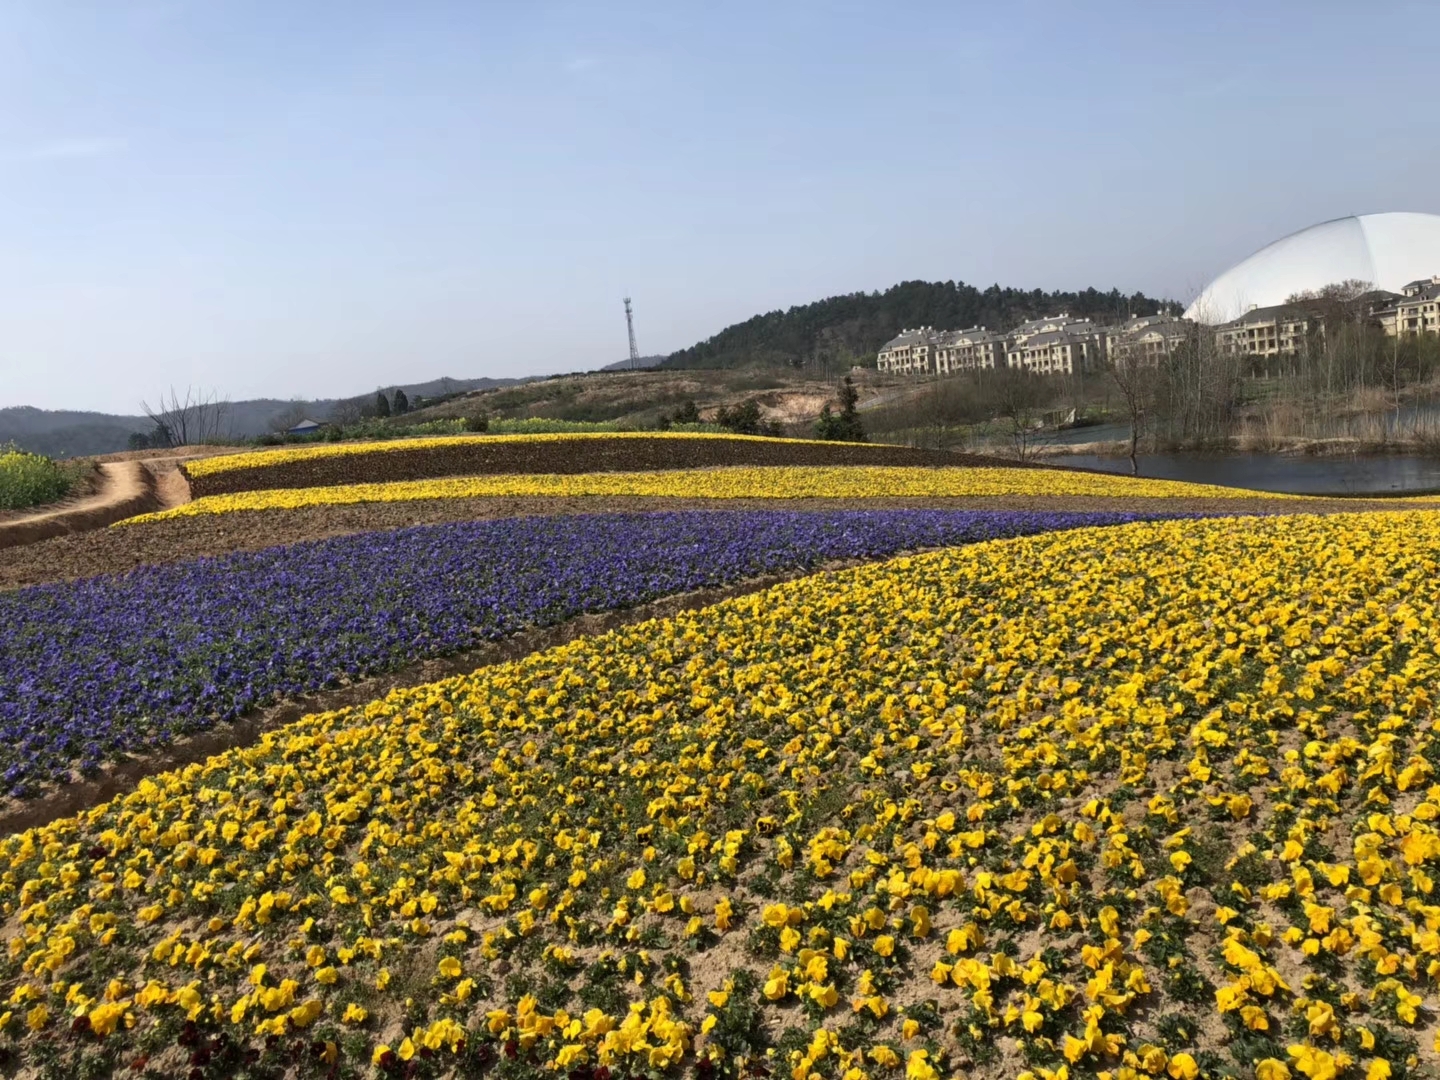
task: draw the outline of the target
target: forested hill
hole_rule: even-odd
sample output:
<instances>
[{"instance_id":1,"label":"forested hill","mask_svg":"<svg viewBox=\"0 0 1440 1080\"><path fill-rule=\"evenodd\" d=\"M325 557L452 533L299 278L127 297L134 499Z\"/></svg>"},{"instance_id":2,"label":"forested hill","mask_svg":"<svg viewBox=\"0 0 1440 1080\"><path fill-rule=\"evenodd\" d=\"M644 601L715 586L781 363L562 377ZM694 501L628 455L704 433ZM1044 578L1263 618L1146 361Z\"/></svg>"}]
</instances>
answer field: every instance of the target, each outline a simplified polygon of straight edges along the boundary
<instances>
[{"instance_id":1,"label":"forested hill","mask_svg":"<svg viewBox=\"0 0 1440 1080\"><path fill-rule=\"evenodd\" d=\"M1125 296L1118 291L1049 292L990 287L982 290L964 283L911 281L877 292L844 295L761 315L726 328L708 340L670 355L662 366L688 368L728 368L755 364L780 366L873 364L879 348L903 329L925 325L941 329L958 329L981 325L1000 332L1026 320L1064 312L1105 322L1170 310L1178 313L1179 305L1141 295Z\"/></svg>"}]
</instances>

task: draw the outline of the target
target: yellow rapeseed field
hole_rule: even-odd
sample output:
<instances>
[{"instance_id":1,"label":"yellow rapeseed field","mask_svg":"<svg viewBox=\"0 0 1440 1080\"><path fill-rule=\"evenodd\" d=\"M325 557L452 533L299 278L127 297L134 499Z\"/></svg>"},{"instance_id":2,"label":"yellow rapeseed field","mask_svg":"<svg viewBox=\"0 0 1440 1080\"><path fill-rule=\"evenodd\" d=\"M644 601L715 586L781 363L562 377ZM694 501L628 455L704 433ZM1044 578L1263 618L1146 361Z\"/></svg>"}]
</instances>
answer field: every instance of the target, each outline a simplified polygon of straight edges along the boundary
<instances>
[{"instance_id":1,"label":"yellow rapeseed field","mask_svg":"<svg viewBox=\"0 0 1440 1080\"><path fill-rule=\"evenodd\" d=\"M1060 496L1241 499L1257 497L1253 491L1208 485L1063 470L973 467L856 466L760 466L642 472L563 474L510 474L253 491L202 497L176 508L127 519L125 525L189 515L363 503L502 496L649 496L687 498L802 498ZM1301 496L1265 495L1269 498L1297 499Z\"/></svg>"},{"instance_id":2,"label":"yellow rapeseed field","mask_svg":"<svg viewBox=\"0 0 1440 1080\"><path fill-rule=\"evenodd\" d=\"M1440 672L1440 518L1415 512L1151 523L1001 541L807 578L692 614L638 625L341 712L310 716L245 748L152 780L96 810L0 841L2 1042L23 1060L43 1047L77 1076L101 1053L117 1061L179 1045L221 1062L249 1047L270 1068L305 1059L388 1075L493 1069L498 1076L700 1075L869 1078L1384 1080L1433 1075L1440 971L1440 750L1433 697Z\"/></svg>"}]
</instances>

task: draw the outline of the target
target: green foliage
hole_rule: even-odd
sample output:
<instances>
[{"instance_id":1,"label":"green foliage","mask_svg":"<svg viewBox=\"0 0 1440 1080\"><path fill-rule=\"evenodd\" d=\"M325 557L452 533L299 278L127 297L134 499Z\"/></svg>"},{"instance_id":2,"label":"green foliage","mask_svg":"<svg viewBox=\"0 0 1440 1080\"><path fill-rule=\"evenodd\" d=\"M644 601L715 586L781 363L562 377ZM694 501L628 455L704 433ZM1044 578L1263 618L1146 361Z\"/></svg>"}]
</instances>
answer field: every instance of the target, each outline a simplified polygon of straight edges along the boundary
<instances>
[{"instance_id":1,"label":"green foliage","mask_svg":"<svg viewBox=\"0 0 1440 1080\"><path fill-rule=\"evenodd\" d=\"M0 510L22 509L56 501L66 496L92 466L84 463L57 462L47 457L21 450L12 443L0 447Z\"/></svg>"},{"instance_id":2,"label":"green foliage","mask_svg":"<svg viewBox=\"0 0 1440 1080\"><path fill-rule=\"evenodd\" d=\"M409 411L410 405L407 397L402 389L397 389L394 394L393 402L391 406L393 415L403 415Z\"/></svg>"},{"instance_id":3,"label":"green foliage","mask_svg":"<svg viewBox=\"0 0 1440 1080\"><path fill-rule=\"evenodd\" d=\"M166 449L171 448L175 445L173 437L169 428L165 423L157 421L154 427L149 433L143 432L132 432L127 439L127 449L133 451L149 449Z\"/></svg>"},{"instance_id":4,"label":"green foliage","mask_svg":"<svg viewBox=\"0 0 1440 1080\"><path fill-rule=\"evenodd\" d=\"M759 365L801 367L812 365L844 369L854 364L872 365L880 348L904 328L925 325L946 329L982 325L1001 332L1024 321L1060 311L1104 321L1117 321L1131 315L1151 315L1167 307L1167 303L1138 293L1128 299L1117 290L1103 293L1092 288L1081 292L1028 291L994 286L981 290L961 282L910 281L880 292L848 294L757 316L727 328L706 341L671 355L662 366L674 368L726 368Z\"/></svg>"},{"instance_id":5,"label":"green foliage","mask_svg":"<svg viewBox=\"0 0 1440 1080\"><path fill-rule=\"evenodd\" d=\"M683 429L688 426L698 424L700 420L698 407L693 400L687 400L672 413L661 413L658 425L661 430L669 430L677 426Z\"/></svg>"},{"instance_id":6,"label":"green foliage","mask_svg":"<svg viewBox=\"0 0 1440 1080\"><path fill-rule=\"evenodd\" d=\"M833 413L828 403L823 407L821 415L816 425L816 438L823 440L858 442L867 442L867 436L857 411L858 394L849 375L843 379L840 392L841 410L838 415Z\"/></svg>"},{"instance_id":7,"label":"green foliage","mask_svg":"<svg viewBox=\"0 0 1440 1080\"><path fill-rule=\"evenodd\" d=\"M779 424L762 420L759 403L752 397L733 407L721 407L716 414L715 421L720 427L737 434L754 435L779 435L783 432Z\"/></svg>"},{"instance_id":8,"label":"green foliage","mask_svg":"<svg viewBox=\"0 0 1440 1080\"><path fill-rule=\"evenodd\" d=\"M488 431L493 434L531 434L597 432L609 432L627 430L626 426L613 421L598 422L565 420L542 417L528 417L515 419L493 418L489 421Z\"/></svg>"},{"instance_id":9,"label":"green foliage","mask_svg":"<svg viewBox=\"0 0 1440 1080\"><path fill-rule=\"evenodd\" d=\"M377 417L386 418L391 415L391 410L389 401L383 391L377 391L375 402L375 414Z\"/></svg>"}]
</instances>

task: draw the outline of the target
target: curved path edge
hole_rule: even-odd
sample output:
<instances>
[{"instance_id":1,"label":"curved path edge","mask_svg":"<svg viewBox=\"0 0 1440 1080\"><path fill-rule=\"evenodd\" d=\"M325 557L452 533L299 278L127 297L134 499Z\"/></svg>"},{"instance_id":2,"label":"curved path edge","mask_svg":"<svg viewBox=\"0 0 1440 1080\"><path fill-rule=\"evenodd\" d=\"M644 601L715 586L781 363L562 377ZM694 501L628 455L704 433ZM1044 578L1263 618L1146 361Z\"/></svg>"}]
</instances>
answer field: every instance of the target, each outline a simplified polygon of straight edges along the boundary
<instances>
[{"instance_id":1,"label":"curved path edge","mask_svg":"<svg viewBox=\"0 0 1440 1080\"><path fill-rule=\"evenodd\" d=\"M89 531L107 526L122 519L161 508L162 504L154 474L139 461L101 463L102 482L98 492L71 505L35 513L0 523L0 548L14 547L65 534Z\"/></svg>"},{"instance_id":2,"label":"curved path edge","mask_svg":"<svg viewBox=\"0 0 1440 1080\"><path fill-rule=\"evenodd\" d=\"M486 666L517 659L588 636L656 618L668 617L766 589L789 580L864 564L868 560L842 560L806 570L757 577L723 586L671 595L631 608L584 615L547 627L539 627L447 657L413 662L392 671L330 690L322 690L260 709L232 722L218 724L213 730L180 740L165 749L107 764L96 777L82 778L28 800L7 799L0 803L0 836L13 834L83 812L130 791L141 779L208 759L225 751L253 746L265 734L310 714L362 705L386 696L389 692L465 675Z\"/></svg>"}]
</instances>

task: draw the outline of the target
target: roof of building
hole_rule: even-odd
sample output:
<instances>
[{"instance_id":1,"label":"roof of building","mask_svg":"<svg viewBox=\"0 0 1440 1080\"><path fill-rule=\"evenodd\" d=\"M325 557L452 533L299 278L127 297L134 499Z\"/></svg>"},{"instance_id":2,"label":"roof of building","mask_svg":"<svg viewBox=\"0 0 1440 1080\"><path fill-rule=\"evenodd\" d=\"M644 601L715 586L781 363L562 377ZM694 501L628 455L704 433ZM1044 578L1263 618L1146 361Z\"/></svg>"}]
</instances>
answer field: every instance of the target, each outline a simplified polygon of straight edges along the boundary
<instances>
[{"instance_id":1,"label":"roof of building","mask_svg":"<svg viewBox=\"0 0 1440 1080\"><path fill-rule=\"evenodd\" d=\"M967 330L956 332L956 343L963 343L972 345L996 343L1005 341L1007 336L990 331L982 327L978 327Z\"/></svg>"},{"instance_id":2,"label":"roof of building","mask_svg":"<svg viewBox=\"0 0 1440 1080\"><path fill-rule=\"evenodd\" d=\"M1434 274L1440 267L1440 215L1417 213L1383 213L1341 218L1314 225L1269 244L1215 278L1186 310L1186 317L1212 325L1232 322L1252 306L1281 305L1287 297L1347 280L1365 281L1380 289L1399 291L1405 283Z\"/></svg>"},{"instance_id":3,"label":"roof of building","mask_svg":"<svg viewBox=\"0 0 1440 1080\"><path fill-rule=\"evenodd\" d=\"M1017 349L1028 349L1034 347L1046 347L1058 344L1075 344L1089 341L1089 335L1075 333L1067 329L1061 329L1032 335L1022 342L1017 344Z\"/></svg>"},{"instance_id":4,"label":"roof of building","mask_svg":"<svg viewBox=\"0 0 1440 1080\"><path fill-rule=\"evenodd\" d=\"M1164 313L1146 316L1136 316L1129 319L1116 328L1116 332L1133 332L1145 329L1149 327L1170 324L1183 325L1185 320L1176 316Z\"/></svg>"},{"instance_id":5,"label":"roof of building","mask_svg":"<svg viewBox=\"0 0 1440 1080\"><path fill-rule=\"evenodd\" d=\"M323 422L318 421L308 418L302 420L293 426L287 429L287 433L301 433L311 431L324 426Z\"/></svg>"},{"instance_id":6,"label":"roof of building","mask_svg":"<svg viewBox=\"0 0 1440 1080\"><path fill-rule=\"evenodd\" d=\"M1417 303L1434 301L1440 298L1440 284L1432 284L1420 289L1412 295L1396 297L1395 306L1413 305Z\"/></svg>"},{"instance_id":7,"label":"roof of building","mask_svg":"<svg viewBox=\"0 0 1440 1080\"><path fill-rule=\"evenodd\" d=\"M933 343L937 335L930 326L911 329L905 329L896 337L887 343L883 348L887 350L894 348Z\"/></svg>"},{"instance_id":8,"label":"roof of building","mask_svg":"<svg viewBox=\"0 0 1440 1080\"><path fill-rule=\"evenodd\" d=\"M1284 321L1309 319L1309 313L1297 306L1285 304L1253 308L1237 318L1218 326L1217 329L1248 326Z\"/></svg>"}]
</instances>

